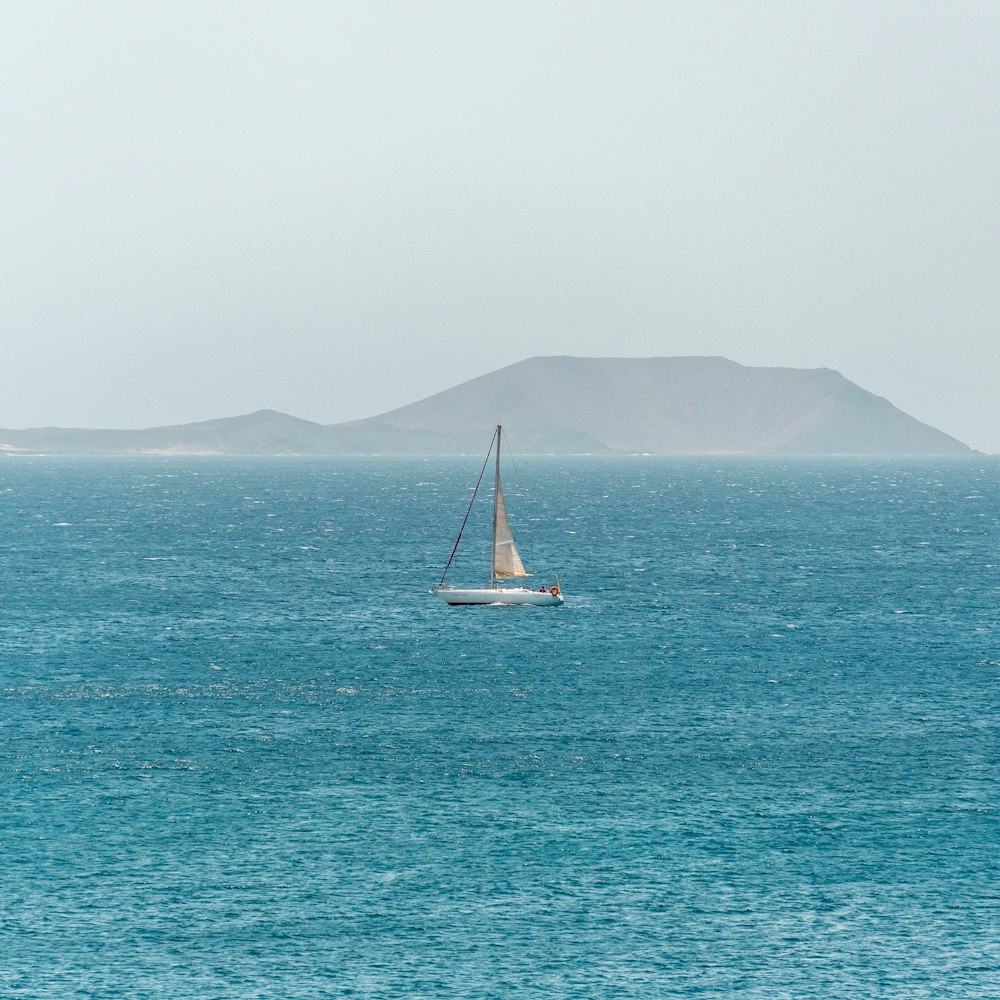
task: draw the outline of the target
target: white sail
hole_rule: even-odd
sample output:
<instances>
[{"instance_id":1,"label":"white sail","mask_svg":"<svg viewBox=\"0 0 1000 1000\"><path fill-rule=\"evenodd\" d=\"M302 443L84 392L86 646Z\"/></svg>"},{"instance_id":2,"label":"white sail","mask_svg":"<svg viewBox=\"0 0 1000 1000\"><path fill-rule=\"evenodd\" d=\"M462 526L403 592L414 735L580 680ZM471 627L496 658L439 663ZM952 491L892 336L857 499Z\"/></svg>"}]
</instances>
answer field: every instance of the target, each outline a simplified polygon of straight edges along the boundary
<instances>
[{"instance_id":1,"label":"white sail","mask_svg":"<svg viewBox=\"0 0 1000 1000\"><path fill-rule=\"evenodd\" d=\"M506 579L531 576L526 571L514 541L506 513L502 489L498 478L496 482L494 549L494 577Z\"/></svg>"}]
</instances>

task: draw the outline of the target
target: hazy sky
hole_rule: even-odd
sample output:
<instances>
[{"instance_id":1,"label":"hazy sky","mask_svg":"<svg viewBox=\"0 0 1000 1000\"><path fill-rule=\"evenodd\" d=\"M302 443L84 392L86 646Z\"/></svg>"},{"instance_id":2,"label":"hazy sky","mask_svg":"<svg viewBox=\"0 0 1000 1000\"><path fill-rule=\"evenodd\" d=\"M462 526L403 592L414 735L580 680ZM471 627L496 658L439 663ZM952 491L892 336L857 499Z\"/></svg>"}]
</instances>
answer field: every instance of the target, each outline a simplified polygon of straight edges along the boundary
<instances>
[{"instance_id":1,"label":"hazy sky","mask_svg":"<svg viewBox=\"0 0 1000 1000\"><path fill-rule=\"evenodd\" d=\"M532 355L644 356L722 355L748 365L827 366L982 451L1000 451L1000 2L979 2L775 2L545 2L393 2L0 0L0 200L0 426L69 425L139 427L234 415L268 406L324 423L370 416Z\"/></svg>"}]
</instances>

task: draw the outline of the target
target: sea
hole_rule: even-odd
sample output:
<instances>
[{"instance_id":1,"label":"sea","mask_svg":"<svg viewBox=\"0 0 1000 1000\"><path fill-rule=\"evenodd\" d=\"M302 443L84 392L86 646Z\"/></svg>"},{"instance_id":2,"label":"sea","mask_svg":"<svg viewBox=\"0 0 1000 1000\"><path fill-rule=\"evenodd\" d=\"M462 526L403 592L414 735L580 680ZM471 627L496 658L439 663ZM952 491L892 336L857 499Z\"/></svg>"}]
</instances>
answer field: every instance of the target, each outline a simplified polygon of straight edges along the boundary
<instances>
[{"instance_id":1,"label":"sea","mask_svg":"<svg viewBox=\"0 0 1000 1000\"><path fill-rule=\"evenodd\" d=\"M980 998L1000 996L1000 457L905 460L622 457L515 459L505 479L506 507L533 586L561 584L564 606L451 608L430 593L449 556L482 459L260 459L169 457L102 459L0 456L0 997L7 998L798 998ZM480 585L488 575L487 512L471 517L447 582Z\"/></svg>"}]
</instances>

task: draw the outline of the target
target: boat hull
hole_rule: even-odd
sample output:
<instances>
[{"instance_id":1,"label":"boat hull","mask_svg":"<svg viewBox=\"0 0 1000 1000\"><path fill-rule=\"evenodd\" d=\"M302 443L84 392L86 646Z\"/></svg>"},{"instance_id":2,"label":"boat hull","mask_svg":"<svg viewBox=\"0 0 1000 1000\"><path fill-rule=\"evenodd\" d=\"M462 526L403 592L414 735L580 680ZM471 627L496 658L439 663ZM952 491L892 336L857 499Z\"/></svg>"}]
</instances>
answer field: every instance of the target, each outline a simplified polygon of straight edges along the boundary
<instances>
[{"instance_id":1,"label":"boat hull","mask_svg":"<svg viewBox=\"0 0 1000 1000\"><path fill-rule=\"evenodd\" d=\"M541 606L556 606L564 603L561 594L553 594L547 591L538 591L525 588L486 588L464 589L445 587L434 587L431 591L451 606L471 605L511 604Z\"/></svg>"}]
</instances>

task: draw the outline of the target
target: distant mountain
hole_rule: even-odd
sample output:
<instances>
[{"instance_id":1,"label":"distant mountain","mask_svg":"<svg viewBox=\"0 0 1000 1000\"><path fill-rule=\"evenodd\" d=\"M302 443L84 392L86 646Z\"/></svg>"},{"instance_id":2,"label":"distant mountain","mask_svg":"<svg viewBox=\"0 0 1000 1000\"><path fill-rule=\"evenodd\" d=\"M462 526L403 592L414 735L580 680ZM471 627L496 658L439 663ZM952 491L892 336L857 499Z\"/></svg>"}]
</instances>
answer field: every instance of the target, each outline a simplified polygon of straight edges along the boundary
<instances>
[{"instance_id":1,"label":"distant mountain","mask_svg":"<svg viewBox=\"0 0 1000 1000\"><path fill-rule=\"evenodd\" d=\"M114 430L39 428L23 430L0 430L0 451L86 455L165 454L239 455L326 454L330 430L322 425L271 410L262 410L245 416L140 430Z\"/></svg>"},{"instance_id":2,"label":"distant mountain","mask_svg":"<svg viewBox=\"0 0 1000 1000\"><path fill-rule=\"evenodd\" d=\"M538 357L487 374L423 400L370 419L336 426L337 432L357 450L432 454L481 451L494 423L502 421L516 450L522 453L783 454L788 455L860 454L869 455L967 454L971 450L953 438L906 415L884 399L867 392L830 369L749 368L723 358L696 357L623 359Z\"/></svg>"},{"instance_id":3,"label":"distant mountain","mask_svg":"<svg viewBox=\"0 0 1000 1000\"><path fill-rule=\"evenodd\" d=\"M64 429L0 430L0 451L58 454L427 455L479 453L485 449L494 424L502 421L517 452L544 454L955 455L972 453L963 443L911 417L830 369L751 368L718 357L630 358L535 357L479 377L422 400L372 418L325 426L266 409L239 417L136 431Z\"/></svg>"}]
</instances>

